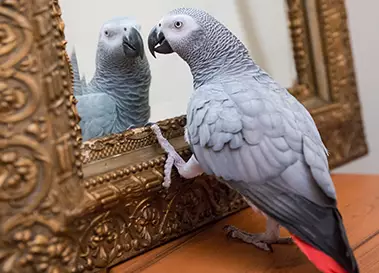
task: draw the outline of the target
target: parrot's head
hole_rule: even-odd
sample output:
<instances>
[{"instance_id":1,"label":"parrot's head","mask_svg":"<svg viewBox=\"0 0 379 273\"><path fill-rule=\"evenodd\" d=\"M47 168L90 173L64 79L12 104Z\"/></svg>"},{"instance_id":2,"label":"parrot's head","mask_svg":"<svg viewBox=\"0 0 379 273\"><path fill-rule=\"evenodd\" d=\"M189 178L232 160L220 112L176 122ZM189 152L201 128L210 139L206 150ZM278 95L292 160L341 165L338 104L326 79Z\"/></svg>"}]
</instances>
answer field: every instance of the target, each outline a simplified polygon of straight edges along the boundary
<instances>
[{"instance_id":1,"label":"parrot's head","mask_svg":"<svg viewBox=\"0 0 379 273\"><path fill-rule=\"evenodd\" d=\"M219 65L224 62L225 63L232 60L236 52L240 55L249 58L247 50L241 42L221 23L212 16L206 12L198 9L188 8L179 8L173 10L163 17L152 29L148 37L148 46L151 53L155 58L155 53L168 54L175 52L191 66L195 66L201 63Z\"/></svg>"},{"instance_id":2,"label":"parrot's head","mask_svg":"<svg viewBox=\"0 0 379 273\"><path fill-rule=\"evenodd\" d=\"M133 19L126 17L118 17L108 21L104 23L101 29L99 36L98 51L98 55L107 60L123 60L138 57L142 59L144 58L144 47L142 38L140 32L141 28L139 24Z\"/></svg>"},{"instance_id":3,"label":"parrot's head","mask_svg":"<svg viewBox=\"0 0 379 273\"><path fill-rule=\"evenodd\" d=\"M148 37L148 45L151 53L155 58L155 52L162 54L169 54L175 52L182 56L199 49L206 39L205 30L198 20L189 13L187 12L193 9L177 9L172 11L161 19L155 27L151 31Z\"/></svg>"}]
</instances>

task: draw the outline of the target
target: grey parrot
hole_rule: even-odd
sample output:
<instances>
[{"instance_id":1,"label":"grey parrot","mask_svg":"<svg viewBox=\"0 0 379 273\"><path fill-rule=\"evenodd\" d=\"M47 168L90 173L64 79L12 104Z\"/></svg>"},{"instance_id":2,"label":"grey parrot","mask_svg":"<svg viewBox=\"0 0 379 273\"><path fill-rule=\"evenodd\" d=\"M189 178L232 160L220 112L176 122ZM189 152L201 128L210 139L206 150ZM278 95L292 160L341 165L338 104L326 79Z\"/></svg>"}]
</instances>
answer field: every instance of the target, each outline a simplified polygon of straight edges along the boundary
<instances>
[{"instance_id":1,"label":"grey parrot","mask_svg":"<svg viewBox=\"0 0 379 273\"><path fill-rule=\"evenodd\" d=\"M162 135L157 125L151 126L160 144L168 154L165 169L165 177L164 186L169 186L171 169L174 164L180 175L186 178L193 178L203 173L214 176L241 194L252 208L267 217L266 231L259 234L250 234L232 226L225 227L229 236L250 243L263 250L272 251L271 244L296 244L315 265L320 270L328 273L337 272L358 273L359 269L348 240L340 213L337 208L336 192L329 171L327 152L317 128L310 114L300 102L274 80L252 60L246 47L223 25L208 13L196 9L180 8L172 11L162 18L149 34L148 41L149 49L154 57L155 53L168 54L175 52L189 65L193 78L194 91L188 104L185 137L194 153L188 162L184 161ZM279 226L286 228L292 235L288 238L279 238Z\"/></svg>"},{"instance_id":2,"label":"grey parrot","mask_svg":"<svg viewBox=\"0 0 379 273\"><path fill-rule=\"evenodd\" d=\"M78 101L77 106L78 113L81 118L80 125L83 137L83 141L90 139L124 131L130 128L141 126L149 124L150 113L149 98L149 91L151 80L151 74L149 64L144 51L144 46L142 38L140 34L140 26L133 19L126 17L119 17L108 21L103 25L100 31L96 57L96 67L94 75L91 81L86 85L84 79L80 80L78 70L75 77L75 66L74 68L74 95Z\"/></svg>"}]
</instances>

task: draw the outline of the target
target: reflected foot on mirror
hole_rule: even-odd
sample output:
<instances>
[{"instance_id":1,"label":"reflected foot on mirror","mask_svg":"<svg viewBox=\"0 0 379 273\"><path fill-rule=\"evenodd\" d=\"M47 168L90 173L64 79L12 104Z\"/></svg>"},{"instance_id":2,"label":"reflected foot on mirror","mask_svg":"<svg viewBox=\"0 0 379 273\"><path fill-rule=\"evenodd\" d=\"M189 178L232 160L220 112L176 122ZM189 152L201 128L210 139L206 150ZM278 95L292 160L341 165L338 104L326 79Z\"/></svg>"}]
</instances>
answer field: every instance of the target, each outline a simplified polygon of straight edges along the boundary
<instances>
[{"instance_id":1,"label":"reflected foot on mirror","mask_svg":"<svg viewBox=\"0 0 379 273\"><path fill-rule=\"evenodd\" d=\"M200 166L195 157L192 155L188 162L185 162L180 155L176 152L174 147L169 143L167 139L163 137L162 133L158 125L154 124L150 126L155 134L160 145L165 151L168 155L165 163L164 170L164 176L163 187L168 188L171 184L171 175L172 167L175 166L181 176L187 179L193 178L204 173Z\"/></svg>"},{"instance_id":2,"label":"reflected foot on mirror","mask_svg":"<svg viewBox=\"0 0 379 273\"><path fill-rule=\"evenodd\" d=\"M139 128L135 125L133 124L129 126L126 130L129 130Z\"/></svg>"},{"instance_id":3,"label":"reflected foot on mirror","mask_svg":"<svg viewBox=\"0 0 379 273\"><path fill-rule=\"evenodd\" d=\"M294 243L291 237L280 237L280 229L279 225L273 220L269 218L267 221L266 230L264 233L249 233L238 228L230 225L225 226L224 230L227 234L227 236L234 239L238 239L246 243L251 244L260 249L264 251L273 252L272 246L270 245L277 244L284 244L291 245Z\"/></svg>"},{"instance_id":4,"label":"reflected foot on mirror","mask_svg":"<svg viewBox=\"0 0 379 273\"><path fill-rule=\"evenodd\" d=\"M149 122L145 123L142 127L150 127L154 124L156 123L153 122ZM137 126L133 124L131 125L127 128L127 130L134 129L141 127L142 126Z\"/></svg>"},{"instance_id":5,"label":"reflected foot on mirror","mask_svg":"<svg viewBox=\"0 0 379 273\"><path fill-rule=\"evenodd\" d=\"M150 127L156 123L152 122L148 121L148 122L144 124L144 127Z\"/></svg>"}]
</instances>

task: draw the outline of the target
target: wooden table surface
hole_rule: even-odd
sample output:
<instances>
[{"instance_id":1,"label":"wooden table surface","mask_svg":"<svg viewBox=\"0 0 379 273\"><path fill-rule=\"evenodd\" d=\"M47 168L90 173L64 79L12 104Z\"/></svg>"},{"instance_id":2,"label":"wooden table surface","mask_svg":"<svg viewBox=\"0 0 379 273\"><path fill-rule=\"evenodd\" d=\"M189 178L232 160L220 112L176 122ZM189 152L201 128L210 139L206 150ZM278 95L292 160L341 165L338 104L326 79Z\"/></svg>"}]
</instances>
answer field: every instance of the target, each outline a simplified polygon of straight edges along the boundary
<instances>
[{"instance_id":1,"label":"wooden table surface","mask_svg":"<svg viewBox=\"0 0 379 273\"><path fill-rule=\"evenodd\" d=\"M197 232L181 238L126 262L111 269L109 273L135 273L139 272L148 273L237 273L283 273L287 272L298 273L314 273L319 272L295 246L287 246L273 245L274 253L266 253L257 249L253 246L226 237L223 231L224 224L232 224L251 232L263 232L265 223L263 218L254 214L251 209L247 209L228 217ZM349 175L334 175L333 179L336 185L339 205L351 244L360 265L361 273L379 273L379 176ZM287 235L286 231L282 229L282 235Z\"/></svg>"}]
</instances>

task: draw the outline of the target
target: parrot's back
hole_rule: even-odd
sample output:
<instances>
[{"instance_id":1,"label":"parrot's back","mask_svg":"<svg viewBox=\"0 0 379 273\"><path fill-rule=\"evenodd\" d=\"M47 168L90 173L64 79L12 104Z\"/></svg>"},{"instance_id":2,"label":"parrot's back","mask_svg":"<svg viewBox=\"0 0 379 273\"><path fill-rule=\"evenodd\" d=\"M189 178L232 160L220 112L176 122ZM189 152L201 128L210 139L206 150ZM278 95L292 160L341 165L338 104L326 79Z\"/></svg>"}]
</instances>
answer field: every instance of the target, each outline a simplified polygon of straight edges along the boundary
<instances>
[{"instance_id":1,"label":"parrot's back","mask_svg":"<svg viewBox=\"0 0 379 273\"><path fill-rule=\"evenodd\" d=\"M201 166L207 174L216 176L239 192L258 208L290 231L296 242L315 264L325 264L334 270L340 265L354 273L359 272L356 261L352 252L342 223L342 219L336 207L336 195L334 186L330 176L327 158L327 152L316 126L310 114L300 102L276 83L263 71L252 75L240 75L237 81L230 77L216 78L212 81L197 88L190 101L187 113L187 128L190 145ZM325 253L323 259L315 260L316 252L308 251L304 244L309 249ZM331 261L335 260L340 264L330 265L327 258Z\"/></svg>"}]
</instances>

